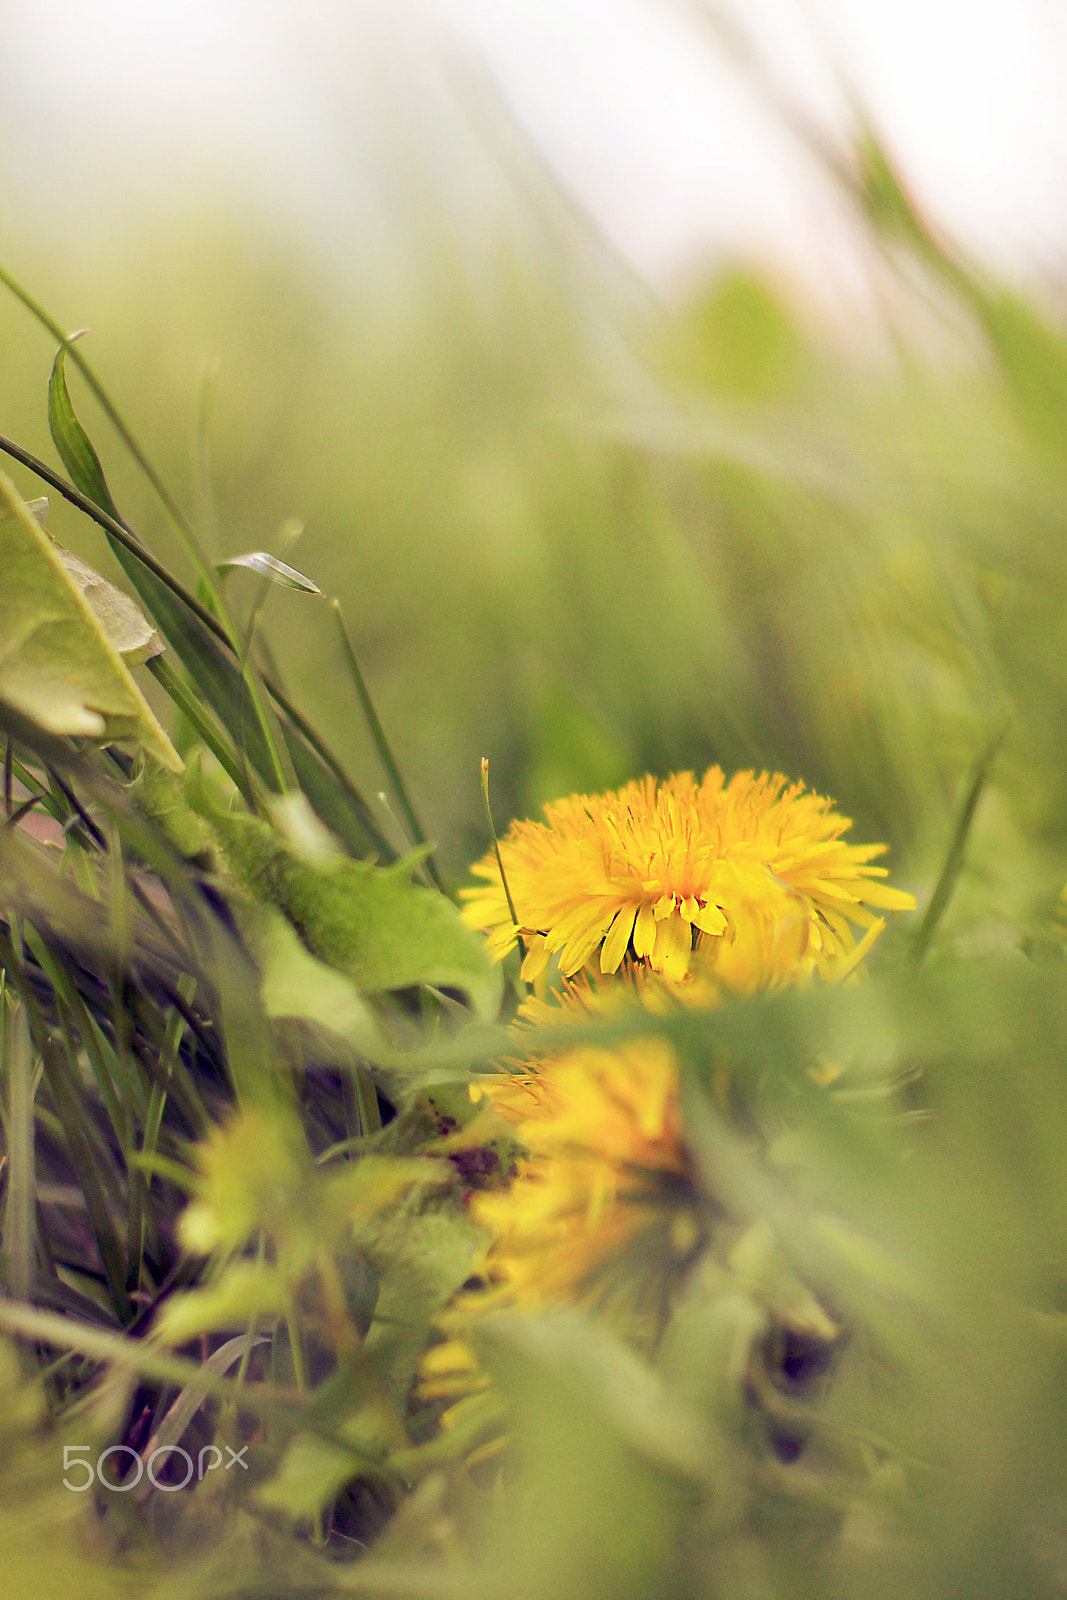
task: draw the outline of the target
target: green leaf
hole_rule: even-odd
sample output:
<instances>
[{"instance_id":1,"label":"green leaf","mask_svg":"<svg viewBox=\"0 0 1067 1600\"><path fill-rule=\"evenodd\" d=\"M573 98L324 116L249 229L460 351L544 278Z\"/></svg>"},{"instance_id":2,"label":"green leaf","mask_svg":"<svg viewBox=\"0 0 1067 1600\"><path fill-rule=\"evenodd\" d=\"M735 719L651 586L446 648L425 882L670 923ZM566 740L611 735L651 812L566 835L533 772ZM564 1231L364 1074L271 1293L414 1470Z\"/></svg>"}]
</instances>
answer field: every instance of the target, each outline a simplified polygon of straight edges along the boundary
<instances>
[{"instance_id":1,"label":"green leaf","mask_svg":"<svg viewBox=\"0 0 1067 1600\"><path fill-rule=\"evenodd\" d=\"M241 671L190 606L140 560L135 552L111 539L112 548L152 617L189 673L199 693L231 737L238 760L243 757L269 788L274 783L274 768ZM271 685L267 685L281 712L281 730L298 782L318 816L351 850L362 853L374 850L383 860L395 857L358 791L332 768L295 724L300 716Z\"/></svg>"},{"instance_id":2,"label":"green leaf","mask_svg":"<svg viewBox=\"0 0 1067 1600\"><path fill-rule=\"evenodd\" d=\"M291 1290L283 1275L276 1267L260 1262L238 1261L229 1267L215 1283L167 1299L153 1331L166 1344L180 1345L202 1333L232 1328L244 1328L252 1319L262 1316L276 1316L284 1313L291 1301Z\"/></svg>"},{"instance_id":3,"label":"green leaf","mask_svg":"<svg viewBox=\"0 0 1067 1600\"><path fill-rule=\"evenodd\" d=\"M210 814L194 781L189 786L190 803L208 817L227 864L241 885L262 901L283 912L313 957L349 977L363 993L377 993L424 984L465 992L479 1015L492 1021L499 1009L502 981L500 969L489 964L483 940L462 924L454 905L437 892L413 884L401 866L385 869L344 858L313 863L304 859L267 824L252 816Z\"/></svg>"},{"instance_id":4,"label":"green leaf","mask_svg":"<svg viewBox=\"0 0 1067 1600\"><path fill-rule=\"evenodd\" d=\"M757 1303L791 1326L800 1328L818 1338L831 1342L836 1339L840 1331L811 1291L801 1280L787 1258L771 1225L766 1218L759 1217L746 1229L730 1253L728 1263L739 1284Z\"/></svg>"},{"instance_id":5,"label":"green leaf","mask_svg":"<svg viewBox=\"0 0 1067 1600\"><path fill-rule=\"evenodd\" d=\"M61 558L6 476L0 473L0 561L5 579L0 590L0 700L47 733L107 741L136 740L165 766L181 771L182 763L87 600Z\"/></svg>"},{"instance_id":6,"label":"green leaf","mask_svg":"<svg viewBox=\"0 0 1067 1600\"><path fill-rule=\"evenodd\" d=\"M340 1445L303 1431L290 1441L276 1475L257 1489L255 1498L261 1506L297 1520L313 1517L332 1501L343 1486L358 1475L364 1464L353 1452Z\"/></svg>"},{"instance_id":7,"label":"green leaf","mask_svg":"<svg viewBox=\"0 0 1067 1600\"><path fill-rule=\"evenodd\" d=\"M356 854L374 853L381 861L393 861L396 854L377 826L368 807L354 786L329 764L298 727L288 719L288 709L282 706L286 719L281 721L281 731L298 783L321 820Z\"/></svg>"},{"instance_id":8,"label":"green leaf","mask_svg":"<svg viewBox=\"0 0 1067 1600\"><path fill-rule=\"evenodd\" d=\"M173 773L153 763L145 762L130 786L130 796L142 811L183 855L190 857L210 851L212 842L210 833L203 819L188 805L182 785Z\"/></svg>"},{"instance_id":9,"label":"green leaf","mask_svg":"<svg viewBox=\"0 0 1067 1600\"><path fill-rule=\"evenodd\" d=\"M600 1600L693 1592L678 1570L681 1530L693 1524L694 1497L705 1491L714 1467L701 1419L678 1403L658 1375L608 1330L569 1311L535 1320L501 1316L488 1317L471 1332L478 1358L510 1404L518 1445L511 1489L517 1514L497 1519L490 1529L486 1564L508 1579L493 1591L509 1596L551 1595ZM748 1595L772 1593L769 1588L751 1586ZM704 1592L741 1593L740 1587Z\"/></svg>"},{"instance_id":10,"label":"green leaf","mask_svg":"<svg viewBox=\"0 0 1067 1600\"><path fill-rule=\"evenodd\" d=\"M707 1443L699 1419L683 1411L659 1374L610 1330L574 1311L566 1310L534 1318L500 1313L472 1326L470 1337L485 1368L498 1380L527 1422L534 1421L538 1430L551 1431L547 1410L557 1407L560 1431L572 1434L599 1427L648 1462L679 1478L700 1483L707 1468Z\"/></svg>"},{"instance_id":11,"label":"green leaf","mask_svg":"<svg viewBox=\"0 0 1067 1600\"><path fill-rule=\"evenodd\" d=\"M401 1196L427 1184L448 1183L454 1175L447 1163L419 1157L407 1159L386 1155L368 1154L356 1163L344 1163L340 1169L324 1175L316 1198L320 1237L328 1242L360 1231L374 1218L387 1212L400 1201Z\"/></svg>"},{"instance_id":12,"label":"green leaf","mask_svg":"<svg viewBox=\"0 0 1067 1600\"><path fill-rule=\"evenodd\" d=\"M111 495L97 454L73 409L66 383L64 369L66 346L61 346L56 354L48 387L48 418L51 435L61 458L74 484L99 507L118 522L122 520Z\"/></svg>"},{"instance_id":13,"label":"green leaf","mask_svg":"<svg viewBox=\"0 0 1067 1600\"><path fill-rule=\"evenodd\" d=\"M130 552L112 540L112 548L148 610L192 678L198 692L228 732L237 751L242 753L253 770L269 783L273 778L273 768L262 732L254 715L245 681L236 663L228 656L196 614Z\"/></svg>"},{"instance_id":14,"label":"green leaf","mask_svg":"<svg viewBox=\"0 0 1067 1600\"><path fill-rule=\"evenodd\" d=\"M270 1019L298 1019L326 1028L373 1061L389 1053L368 1006L351 980L312 956L282 912L259 902L244 902L234 907L245 940L261 974L261 996L265 1012Z\"/></svg>"}]
</instances>

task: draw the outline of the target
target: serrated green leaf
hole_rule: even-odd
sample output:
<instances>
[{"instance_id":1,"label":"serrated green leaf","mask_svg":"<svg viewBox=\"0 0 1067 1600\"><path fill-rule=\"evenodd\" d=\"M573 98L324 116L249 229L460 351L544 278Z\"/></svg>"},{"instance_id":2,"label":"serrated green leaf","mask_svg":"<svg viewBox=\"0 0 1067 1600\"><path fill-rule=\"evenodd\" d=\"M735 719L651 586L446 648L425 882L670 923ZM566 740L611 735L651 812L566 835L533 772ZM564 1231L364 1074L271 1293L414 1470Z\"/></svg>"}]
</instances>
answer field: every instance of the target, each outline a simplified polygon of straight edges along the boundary
<instances>
[{"instance_id":1,"label":"serrated green leaf","mask_svg":"<svg viewBox=\"0 0 1067 1600\"><path fill-rule=\"evenodd\" d=\"M230 870L244 888L285 915L313 956L350 978L362 993L377 993L424 984L465 992L479 1015L492 1021L499 1009L502 987L501 970L489 963L483 940L465 927L452 903L435 891L414 884L401 868L380 869L371 863L342 858L314 864L300 857L268 824L252 816L212 814L193 779L188 790L191 804L208 818Z\"/></svg>"},{"instance_id":2,"label":"serrated green leaf","mask_svg":"<svg viewBox=\"0 0 1067 1600\"><path fill-rule=\"evenodd\" d=\"M299 1019L326 1028L373 1061L389 1052L369 1009L355 985L340 972L313 957L283 913L259 902L245 902L235 907L240 927L261 975L261 996L266 1015L273 1019Z\"/></svg>"},{"instance_id":3,"label":"serrated green leaf","mask_svg":"<svg viewBox=\"0 0 1067 1600\"><path fill-rule=\"evenodd\" d=\"M229 558L216 564L216 571L220 574L236 568L246 568L266 577L284 587L318 595L324 593L319 586L298 571L267 552L260 551Z\"/></svg>"},{"instance_id":4,"label":"serrated green leaf","mask_svg":"<svg viewBox=\"0 0 1067 1600\"><path fill-rule=\"evenodd\" d=\"M179 771L183 764L78 585L72 579L61 558L6 476L0 473L0 557L5 579L0 591L0 700L47 733L108 741L135 740L164 765Z\"/></svg>"},{"instance_id":5,"label":"serrated green leaf","mask_svg":"<svg viewBox=\"0 0 1067 1600\"><path fill-rule=\"evenodd\" d=\"M66 383L64 370L66 347L61 345L56 354L48 387L48 418L51 435L72 482L100 508L117 521L122 521L110 492L97 454L74 411Z\"/></svg>"}]
</instances>

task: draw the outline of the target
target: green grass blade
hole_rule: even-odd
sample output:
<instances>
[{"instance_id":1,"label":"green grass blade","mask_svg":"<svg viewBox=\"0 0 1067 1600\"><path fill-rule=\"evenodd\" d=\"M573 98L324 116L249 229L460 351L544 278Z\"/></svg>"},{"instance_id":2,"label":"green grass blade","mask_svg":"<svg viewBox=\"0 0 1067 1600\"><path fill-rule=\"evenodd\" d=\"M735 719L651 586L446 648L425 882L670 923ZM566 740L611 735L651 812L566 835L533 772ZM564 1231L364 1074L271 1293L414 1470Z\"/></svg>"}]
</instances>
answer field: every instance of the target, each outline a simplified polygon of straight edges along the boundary
<instances>
[{"instance_id":1,"label":"green grass blade","mask_svg":"<svg viewBox=\"0 0 1067 1600\"><path fill-rule=\"evenodd\" d=\"M28 1299L33 1291L36 1248L36 1189L32 1065L29 1031L24 1011L10 988L0 989L0 1070L6 1086L5 1128L8 1173L3 1238L11 1292L16 1298Z\"/></svg>"},{"instance_id":2,"label":"green grass blade","mask_svg":"<svg viewBox=\"0 0 1067 1600\"><path fill-rule=\"evenodd\" d=\"M205 746L218 761L251 809L257 809L257 799L247 770L235 759L232 747L227 744L192 689L162 656L156 656L146 663L147 668L156 679Z\"/></svg>"},{"instance_id":3,"label":"green grass blade","mask_svg":"<svg viewBox=\"0 0 1067 1600\"><path fill-rule=\"evenodd\" d=\"M396 853L376 825L369 808L327 747L301 715L282 723L282 732L298 783L317 815L357 856L375 855L384 865L397 860ZM282 704L289 710L289 702L282 700Z\"/></svg>"},{"instance_id":4,"label":"green grass blade","mask_svg":"<svg viewBox=\"0 0 1067 1600\"><path fill-rule=\"evenodd\" d=\"M408 828L411 843L416 846L428 846L429 842L411 800L405 783L370 695L351 642L339 600L333 597L331 605L336 621L343 653L358 696L365 719L376 749ZM443 886L431 852L425 859L426 869L436 887L443 892Z\"/></svg>"},{"instance_id":5,"label":"green grass blade","mask_svg":"<svg viewBox=\"0 0 1067 1600\"><path fill-rule=\"evenodd\" d=\"M173 530L189 553L213 595L215 588L213 572L179 506L162 481L83 353L46 309L7 268L0 264L0 280L60 346L66 348L94 397L129 454L143 474L157 498Z\"/></svg>"},{"instance_id":6,"label":"green grass blade","mask_svg":"<svg viewBox=\"0 0 1067 1600\"><path fill-rule=\"evenodd\" d=\"M323 592L315 582L268 552L258 551L226 559L216 564L216 570L221 574L234 569L248 569L283 587L320 596Z\"/></svg>"},{"instance_id":7,"label":"green grass blade","mask_svg":"<svg viewBox=\"0 0 1067 1600\"><path fill-rule=\"evenodd\" d=\"M48 419L51 435L65 467L75 485L101 509L118 522L121 518L107 484L99 457L73 409L64 375L64 359L69 346L61 345L56 354L48 387Z\"/></svg>"},{"instance_id":8,"label":"green grass blade","mask_svg":"<svg viewBox=\"0 0 1067 1600\"><path fill-rule=\"evenodd\" d=\"M115 1197L108 1197L102 1169L85 1130L91 1115L76 1076L76 1063L71 1054L69 1038L67 1054L50 1040L40 1039L37 1043L44 1062L44 1076L62 1128L65 1142L85 1200L91 1227L100 1255L109 1292L116 1314L124 1324L132 1319L133 1312L128 1297L125 1278L125 1251L116 1222Z\"/></svg>"},{"instance_id":9,"label":"green grass blade","mask_svg":"<svg viewBox=\"0 0 1067 1600\"><path fill-rule=\"evenodd\" d=\"M96 453L75 413L67 389L63 367L64 351L74 347L68 340L56 355L49 387L49 421L56 446L77 488L116 522L126 527L110 494ZM288 785L270 723L253 671L242 658L241 669L243 696L252 714L248 720L252 730L258 727L272 786L284 794ZM157 584L140 569L131 571L129 550L119 549L115 553L147 603L151 604L156 620L196 678L198 660L191 661L168 630L159 608L162 604L172 610L169 596L159 593ZM222 591L210 576L190 530L186 526L187 542L205 569L201 576L228 637L235 637ZM243 729L244 739L252 737L251 729Z\"/></svg>"},{"instance_id":10,"label":"green grass blade","mask_svg":"<svg viewBox=\"0 0 1067 1600\"><path fill-rule=\"evenodd\" d=\"M121 521L100 508L92 499L37 457L9 437L0 434L0 450L41 479L106 532L113 547L120 546L136 557L138 562L151 572L185 604L223 644L233 649L231 638L215 615L166 570Z\"/></svg>"},{"instance_id":11,"label":"green grass blade","mask_svg":"<svg viewBox=\"0 0 1067 1600\"><path fill-rule=\"evenodd\" d=\"M992 766L1007 733L1009 722L1005 721L996 731L976 760L959 808L941 872L912 944L912 959L917 963L922 961L952 898L964 864L967 842L979 800L987 782Z\"/></svg>"},{"instance_id":12,"label":"green grass blade","mask_svg":"<svg viewBox=\"0 0 1067 1600\"><path fill-rule=\"evenodd\" d=\"M6 1301L0 1301L0 1329L26 1339L79 1353L93 1360L183 1389L195 1386L205 1396L238 1401L242 1410L267 1415L299 1408L302 1400L294 1391L264 1384L241 1386L188 1359L170 1355L142 1339L132 1339L81 1325L71 1319Z\"/></svg>"},{"instance_id":13,"label":"green grass blade","mask_svg":"<svg viewBox=\"0 0 1067 1600\"><path fill-rule=\"evenodd\" d=\"M35 955L52 985L58 1004L67 1011L73 1024L69 1033L77 1035L88 1059L98 1091L125 1156L129 1155L131 1112L129 1106L123 1106L116 1086L121 1080L118 1057L91 1018L77 989L66 970L42 941L35 947Z\"/></svg>"},{"instance_id":14,"label":"green grass blade","mask_svg":"<svg viewBox=\"0 0 1067 1600\"><path fill-rule=\"evenodd\" d=\"M232 639L215 616L156 560L123 525L99 509L94 502L17 443L0 434L0 449L37 475L104 530L144 604L183 661L183 647L195 670L216 641L235 655ZM375 853L385 864L396 860L396 853L374 821L372 811L331 750L276 683L265 676L264 687L283 715L282 733L300 785L323 821L357 854ZM228 706L241 701L233 689L240 672L222 655L223 667L219 668L217 647L209 664L209 679ZM138 578L139 568L158 581L150 591Z\"/></svg>"},{"instance_id":15,"label":"green grass blade","mask_svg":"<svg viewBox=\"0 0 1067 1600\"><path fill-rule=\"evenodd\" d=\"M154 1047L143 1053L142 1060L153 1089L158 1088L167 1094L184 1122L191 1138L202 1138L211 1123L211 1118L196 1082L195 1074L189 1070L178 1055L168 1059L165 1046L166 1030L160 1024L158 1005L151 999L144 1003L134 990L128 996L139 1029ZM181 1010L177 996L171 995L170 1000L176 1010ZM224 1071L226 1063L221 1058L217 1064ZM182 1013L188 1026L189 1015Z\"/></svg>"}]
</instances>

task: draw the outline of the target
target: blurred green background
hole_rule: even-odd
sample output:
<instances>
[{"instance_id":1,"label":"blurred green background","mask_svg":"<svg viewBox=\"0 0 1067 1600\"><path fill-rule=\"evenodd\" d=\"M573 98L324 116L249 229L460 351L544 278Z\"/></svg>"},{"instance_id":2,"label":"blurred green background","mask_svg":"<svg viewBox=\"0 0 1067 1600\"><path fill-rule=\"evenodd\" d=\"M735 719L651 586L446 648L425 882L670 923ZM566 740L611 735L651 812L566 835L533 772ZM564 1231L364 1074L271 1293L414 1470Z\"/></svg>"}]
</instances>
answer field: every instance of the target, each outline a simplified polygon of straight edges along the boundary
<instances>
[{"instance_id":1,"label":"blurred green background","mask_svg":"<svg viewBox=\"0 0 1067 1600\"><path fill-rule=\"evenodd\" d=\"M671 306L642 286L565 199L512 129L483 118L481 160L494 175L493 198L472 206L441 187L419 147L395 141L380 178L391 199L389 245L335 260L249 203L162 197L87 229L82 249L65 249L63 231L10 216L2 256L65 326L92 328L84 347L217 559L263 548L283 556L342 601L362 665L421 812L454 881L486 844L477 763L489 755L498 825L562 793L710 763L776 768L834 796L861 838L887 841L894 880L925 896L941 867L972 766L1008 715L1011 725L974 823L967 874L951 911L960 936L984 948L1042 926L1067 875L1067 792L1059 759L1065 721L1062 423L1056 401L1067 356L1049 313L1010 299L1002 338L971 293L906 242L899 218L853 219L880 316L831 326L781 268L722 262ZM262 629L290 691L372 795L382 786L324 600L272 589ZM0 303L3 430L53 460L44 418L50 343L10 298ZM126 518L181 575L192 576L136 472L76 384L75 394ZM102 539L57 503L50 524L57 537L116 577ZM243 573L228 580L239 605L252 601L255 580Z\"/></svg>"}]
</instances>

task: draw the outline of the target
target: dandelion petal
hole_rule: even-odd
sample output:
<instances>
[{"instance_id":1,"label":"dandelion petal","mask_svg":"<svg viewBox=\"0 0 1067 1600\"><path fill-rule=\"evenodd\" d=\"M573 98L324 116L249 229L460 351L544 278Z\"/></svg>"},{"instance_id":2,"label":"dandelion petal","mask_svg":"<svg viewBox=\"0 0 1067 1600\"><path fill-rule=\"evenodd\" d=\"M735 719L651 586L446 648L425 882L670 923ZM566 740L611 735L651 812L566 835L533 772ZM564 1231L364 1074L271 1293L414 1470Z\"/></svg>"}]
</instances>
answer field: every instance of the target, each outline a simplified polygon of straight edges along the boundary
<instances>
[{"instance_id":1,"label":"dandelion petal","mask_svg":"<svg viewBox=\"0 0 1067 1600\"><path fill-rule=\"evenodd\" d=\"M632 907L619 911L605 939L600 958L600 967L603 974L610 974L616 972L627 950L637 914L636 909Z\"/></svg>"}]
</instances>

